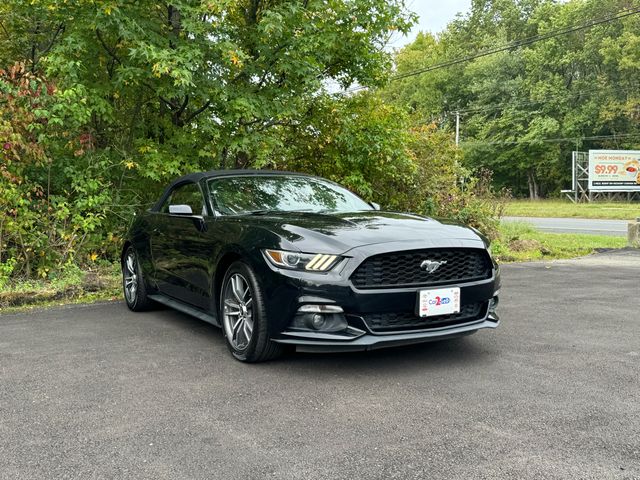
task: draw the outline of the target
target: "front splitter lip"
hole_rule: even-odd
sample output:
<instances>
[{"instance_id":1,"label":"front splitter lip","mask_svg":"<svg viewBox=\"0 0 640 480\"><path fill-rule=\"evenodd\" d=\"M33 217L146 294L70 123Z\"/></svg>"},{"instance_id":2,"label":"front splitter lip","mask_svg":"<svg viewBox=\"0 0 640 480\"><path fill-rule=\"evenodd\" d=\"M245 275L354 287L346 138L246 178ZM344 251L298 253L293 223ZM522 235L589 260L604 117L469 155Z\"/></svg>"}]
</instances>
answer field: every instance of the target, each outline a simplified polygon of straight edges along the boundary
<instances>
[{"instance_id":1,"label":"front splitter lip","mask_svg":"<svg viewBox=\"0 0 640 480\"><path fill-rule=\"evenodd\" d=\"M352 340L320 340L296 337L295 332L283 332L281 338L274 338L273 341L282 344L295 345L298 351L319 352L361 351L368 350L421 343L458 337L470 334L478 330L488 328L495 329L501 322L486 319L458 326L441 329L416 333L404 333L377 335L366 333Z\"/></svg>"}]
</instances>

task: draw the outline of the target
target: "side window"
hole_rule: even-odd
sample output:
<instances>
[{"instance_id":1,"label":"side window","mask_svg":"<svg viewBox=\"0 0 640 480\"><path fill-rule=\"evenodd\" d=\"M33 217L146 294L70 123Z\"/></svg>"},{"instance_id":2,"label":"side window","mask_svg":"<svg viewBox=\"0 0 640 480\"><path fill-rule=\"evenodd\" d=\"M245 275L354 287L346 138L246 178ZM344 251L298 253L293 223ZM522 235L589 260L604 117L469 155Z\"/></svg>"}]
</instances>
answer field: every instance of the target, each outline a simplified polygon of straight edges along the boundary
<instances>
[{"instance_id":1,"label":"side window","mask_svg":"<svg viewBox=\"0 0 640 480\"><path fill-rule=\"evenodd\" d=\"M169 205L189 205L191 208L194 215L207 215L202 194L197 184L192 183L182 185L173 190L167 198L162 206L161 211L163 213L169 213Z\"/></svg>"}]
</instances>

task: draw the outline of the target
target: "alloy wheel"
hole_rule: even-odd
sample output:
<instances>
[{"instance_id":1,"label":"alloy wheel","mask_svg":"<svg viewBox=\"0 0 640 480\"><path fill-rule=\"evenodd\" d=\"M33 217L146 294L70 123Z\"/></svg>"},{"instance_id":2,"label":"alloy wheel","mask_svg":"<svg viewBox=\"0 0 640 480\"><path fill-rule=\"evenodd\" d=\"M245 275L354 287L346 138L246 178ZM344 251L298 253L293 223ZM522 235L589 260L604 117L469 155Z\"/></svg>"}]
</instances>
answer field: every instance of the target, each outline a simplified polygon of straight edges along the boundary
<instances>
[{"instance_id":1,"label":"alloy wheel","mask_svg":"<svg viewBox=\"0 0 640 480\"><path fill-rule=\"evenodd\" d=\"M254 326L253 307L253 300L249 284L245 277L238 273L234 273L228 278L224 288L223 301L223 319L226 336L232 347L237 350L243 350L247 348L251 340Z\"/></svg>"},{"instance_id":2,"label":"alloy wheel","mask_svg":"<svg viewBox=\"0 0 640 480\"><path fill-rule=\"evenodd\" d=\"M138 279L135 254L133 251L129 251L124 262L123 275L124 291L127 302L132 305L136 302L138 287Z\"/></svg>"}]
</instances>

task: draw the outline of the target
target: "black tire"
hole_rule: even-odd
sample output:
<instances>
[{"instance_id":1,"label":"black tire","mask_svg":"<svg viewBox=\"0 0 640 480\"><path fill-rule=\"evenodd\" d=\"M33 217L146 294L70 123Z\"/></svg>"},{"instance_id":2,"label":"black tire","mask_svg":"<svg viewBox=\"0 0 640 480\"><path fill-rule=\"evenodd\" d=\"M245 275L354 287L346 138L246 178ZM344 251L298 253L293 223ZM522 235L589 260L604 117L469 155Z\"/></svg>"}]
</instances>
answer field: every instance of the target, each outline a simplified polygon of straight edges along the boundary
<instances>
[{"instance_id":1,"label":"black tire","mask_svg":"<svg viewBox=\"0 0 640 480\"><path fill-rule=\"evenodd\" d=\"M219 294L219 309L221 322L226 343L233 356L239 361L251 363L263 362L279 357L283 352L283 346L271 340L268 331L268 323L263 290L257 277L249 265L241 261L237 261L229 267L223 279ZM232 281L238 281L238 277L244 280L247 288L247 301L244 305L244 315L240 313L237 315L226 312L235 312L236 306L238 312L242 312L241 300L235 295L237 305L231 308L227 302L227 310L225 310L225 300L230 300L224 296L230 293L229 289L233 290ZM238 341L239 333L248 323L250 317L252 324L250 338L246 343L246 336L243 332L245 343ZM233 327L234 321L237 317L237 325L241 323L242 315L245 319L244 323L238 327ZM250 307L245 306L250 302Z\"/></svg>"},{"instance_id":2,"label":"black tire","mask_svg":"<svg viewBox=\"0 0 640 480\"><path fill-rule=\"evenodd\" d=\"M129 246L122 258L121 266L122 272L123 295L126 303L129 309L135 312L146 311L153 307L155 302L148 298L146 284L139 263L137 253L133 247ZM135 292L132 296L130 288L131 282L135 285ZM130 260L133 259L133 268L131 265Z\"/></svg>"}]
</instances>

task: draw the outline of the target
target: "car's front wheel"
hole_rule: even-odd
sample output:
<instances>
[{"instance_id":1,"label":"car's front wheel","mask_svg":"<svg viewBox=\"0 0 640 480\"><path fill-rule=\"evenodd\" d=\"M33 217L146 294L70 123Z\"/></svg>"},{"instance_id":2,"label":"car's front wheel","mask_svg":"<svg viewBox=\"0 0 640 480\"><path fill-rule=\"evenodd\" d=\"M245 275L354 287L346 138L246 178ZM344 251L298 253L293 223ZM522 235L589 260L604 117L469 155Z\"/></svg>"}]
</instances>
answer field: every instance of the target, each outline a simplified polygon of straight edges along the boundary
<instances>
[{"instance_id":1,"label":"car's front wheel","mask_svg":"<svg viewBox=\"0 0 640 480\"><path fill-rule=\"evenodd\" d=\"M268 329L268 322L264 300L263 290L258 279L252 269L245 262L237 261L230 266L225 275L222 283L220 295L220 310L226 342L231 352L236 359L246 362L260 362L275 358L282 353L282 346L272 341L269 336Z\"/></svg>"}]
</instances>

